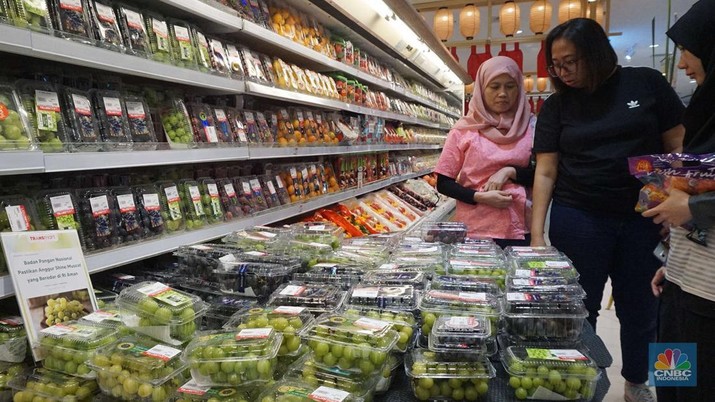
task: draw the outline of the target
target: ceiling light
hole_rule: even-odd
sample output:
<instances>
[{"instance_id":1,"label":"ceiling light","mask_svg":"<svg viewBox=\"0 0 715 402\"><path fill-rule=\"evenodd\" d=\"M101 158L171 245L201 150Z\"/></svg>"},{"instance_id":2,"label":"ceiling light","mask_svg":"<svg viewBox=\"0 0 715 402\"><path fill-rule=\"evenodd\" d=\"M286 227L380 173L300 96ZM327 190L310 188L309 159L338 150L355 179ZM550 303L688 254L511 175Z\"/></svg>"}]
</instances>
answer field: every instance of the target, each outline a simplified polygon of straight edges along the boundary
<instances>
[{"instance_id":1,"label":"ceiling light","mask_svg":"<svg viewBox=\"0 0 715 402\"><path fill-rule=\"evenodd\" d=\"M516 31L516 34L520 34L523 33L523 30L520 29Z\"/></svg>"},{"instance_id":2,"label":"ceiling light","mask_svg":"<svg viewBox=\"0 0 715 402\"><path fill-rule=\"evenodd\" d=\"M597 2L597 0L588 0L589 3L593 3Z\"/></svg>"},{"instance_id":3,"label":"ceiling light","mask_svg":"<svg viewBox=\"0 0 715 402\"><path fill-rule=\"evenodd\" d=\"M659 47L659 44L652 44L654 45L649 45L650 48L655 48Z\"/></svg>"},{"instance_id":4,"label":"ceiling light","mask_svg":"<svg viewBox=\"0 0 715 402\"><path fill-rule=\"evenodd\" d=\"M626 60L630 61L632 58L632 56L630 55L626 55L625 58Z\"/></svg>"}]
</instances>

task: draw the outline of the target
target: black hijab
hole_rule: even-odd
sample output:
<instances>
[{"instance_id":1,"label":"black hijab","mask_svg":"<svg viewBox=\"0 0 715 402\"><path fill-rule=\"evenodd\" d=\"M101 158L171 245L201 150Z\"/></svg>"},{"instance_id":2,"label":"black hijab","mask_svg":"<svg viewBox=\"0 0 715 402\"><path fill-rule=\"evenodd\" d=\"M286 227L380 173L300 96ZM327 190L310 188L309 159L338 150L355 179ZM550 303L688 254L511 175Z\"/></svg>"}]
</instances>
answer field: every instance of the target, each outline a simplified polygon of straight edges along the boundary
<instances>
[{"instance_id":1,"label":"black hijab","mask_svg":"<svg viewBox=\"0 0 715 402\"><path fill-rule=\"evenodd\" d=\"M683 121L686 131L684 141L684 152L699 154L715 152L715 0L699 0L667 31L667 35L678 45L686 49L701 60L706 74L703 84L696 89L684 114Z\"/></svg>"}]
</instances>

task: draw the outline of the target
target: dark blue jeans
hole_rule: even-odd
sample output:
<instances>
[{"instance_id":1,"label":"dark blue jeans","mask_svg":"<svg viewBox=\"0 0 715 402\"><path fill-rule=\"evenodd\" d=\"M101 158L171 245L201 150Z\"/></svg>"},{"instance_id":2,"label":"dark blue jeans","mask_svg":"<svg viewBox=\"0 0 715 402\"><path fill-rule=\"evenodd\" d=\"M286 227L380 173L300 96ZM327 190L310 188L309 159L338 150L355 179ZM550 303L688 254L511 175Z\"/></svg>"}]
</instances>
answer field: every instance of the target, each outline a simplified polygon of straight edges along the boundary
<instances>
[{"instance_id":1,"label":"dark blue jeans","mask_svg":"<svg viewBox=\"0 0 715 402\"><path fill-rule=\"evenodd\" d=\"M648 343L655 342L658 306L657 300L651 292L650 281L661 264L652 253L660 239L659 226L635 213L625 216L590 212L553 202L551 210L549 236L551 243L572 260L580 275L580 282L587 294L585 302L589 314L588 321L595 327L606 281L610 275L613 289L613 296L620 325L621 350L623 365L621 373L626 380L633 383L645 383L648 377Z\"/></svg>"}]
</instances>

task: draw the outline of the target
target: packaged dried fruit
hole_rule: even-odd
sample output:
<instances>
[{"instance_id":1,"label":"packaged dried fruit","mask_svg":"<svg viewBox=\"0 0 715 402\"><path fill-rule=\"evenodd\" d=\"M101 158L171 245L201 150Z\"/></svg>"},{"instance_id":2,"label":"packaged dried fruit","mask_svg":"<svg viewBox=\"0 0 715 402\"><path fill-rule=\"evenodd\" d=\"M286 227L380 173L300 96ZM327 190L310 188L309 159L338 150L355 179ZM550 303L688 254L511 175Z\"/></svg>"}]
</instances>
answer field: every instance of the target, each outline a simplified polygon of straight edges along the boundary
<instances>
[{"instance_id":1,"label":"packaged dried fruit","mask_svg":"<svg viewBox=\"0 0 715 402\"><path fill-rule=\"evenodd\" d=\"M132 142L131 134L129 128L125 106L123 102L123 98L119 92L115 91L97 90L91 91L96 112L100 122L100 130L103 142L111 144L116 144L123 147L130 145ZM111 146L107 149L113 149Z\"/></svg>"},{"instance_id":2,"label":"packaged dried fruit","mask_svg":"<svg viewBox=\"0 0 715 402\"><path fill-rule=\"evenodd\" d=\"M179 194L178 186L173 182L169 181L157 182L157 186L159 193L162 210L167 211L167 215L162 215L168 232L173 232L183 230L185 226L185 221L181 198Z\"/></svg>"},{"instance_id":3,"label":"packaged dried fruit","mask_svg":"<svg viewBox=\"0 0 715 402\"><path fill-rule=\"evenodd\" d=\"M191 36L191 27L187 22L175 20L170 20L167 22L171 43L171 47L173 55L174 64L180 67L192 69L198 69L197 54L197 50L194 45Z\"/></svg>"},{"instance_id":4,"label":"packaged dried fruit","mask_svg":"<svg viewBox=\"0 0 715 402\"><path fill-rule=\"evenodd\" d=\"M143 57L147 57L151 56L151 48L149 44L149 38L146 26L143 17L139 11L126 5L119 5L117 9L120 22L120 27L122 30L122 36L124 39L124 43L128 51L135 55Z\"/></svg>"},{"instance_id":5,"label":"packaged dried fruit","mask_svg":"<svg viewBox=\"0 0 715 402\"><path fill-rule=\"evenodd\" d=\"M60 152L64 150L66 144L69 140L69 136L62 115L62 109L58 93L53 85L45 82L24 80L19 80L16 85L23 107L28 116L28 121L41 149L46 152Z\"/></svg>"},{"instance_id":6,"label":"packaged dried fruit","mask_svg":"<svg viewBox=\"0 0 715 402\"><path fill-rule=\"evenodd\" d=\"M177 63L173 56L172 44L169 34L169 28L165 18L153 13L144 13L144 18L147 30L148 43L149 43L151 50L151 58L156 61L171 64Z\"/></svg>"},{"instance_id":7,"label":"packaged dried fruit","mask_svg":"<svg viewBox=\"0 0 715 402\"><path fill-rule=\"evenodd\" d=\"M161 110L160 114L164 131L168 142L172 148L185 148L192 147L194 143L193 131L188 111L183 100L179 98L171 98L168 102Z\"/></svg>"},{"instance_id":8,"label":"packaged dried fruit","mask_svg":"<svg viewBox=\"0 0 715 402\"><path fill-rule=\"evenodd\" d=\"M9 13L14 23L19 26L41 31L46 31L53 28L47 1L29 0L13 0L9 2Z\"/></svg>"},{"instance_id":9,"label":"packaged dried fruit","mask_svg":"<svg viewBox=\"0 0 715 402\"><path fill-rule=\"evenodd\" d=\"M28 150L34 148L34 140L28 119L28 115L22 107L20 99L12 85L8 84L0 84L0 151L20 149Z\"/></svg>"},{"instance_id":10,"label":"packaged dried fruit","mask_svg":"<svg viewBox=\"0 0 715 402\"><path fill-rule=\"evenodd\" d=\"M156 143L157 139L154 130L154 126L148 106L143 97L127 96L124 99L131 138L134 143L135 148L140 147L139 143L150 143L140 146L146 150L148 146L152 146L151 143Z\"/></svg>"},{"instance_id":11,"label":"packaged dried fruit","mask_svg":"<svg viewBox=\"0 0 715 402\"><path fill-rule=\"evenodd\" d=\"M152 237L161 235L168 230L168 222L164 221L169 217L169 211L161 202L160 189L153 185L134 186L133 190L135 197L135 202L142 221L142 226L144 229L144 237Z\"/></svg>"},{"instance_id":12,"label":"packaged dried fruit","mask_svg":"<svg viewBox=\"0 0 715 402\"><path fill-rule=\"evenodd\" d=\"M64 110L71 130L73 147L79 150L86 151L95 151L101 149L99 134L99 124L95 114L95 110L89 93L70 88L64 88L63 92L65 104Z\"/></svg>"},{"instance_id":13,"label":"packaged dried fruit","mask_svg":"<svg viewBox=\"0 0 715 402\"><path fill-rule=\"evenodd\" d=\"M101 45L114 50L119 50L123 49L122 38L119 25L119 20L117 14L109 2L94 0L90 10L95 32L95 36Z\"/></svg>"},{"instance_id":14,"label":"packaged dried fruit","mask_svg":"<svg viewBox=\"0 0 715 402\"><path fill-rule=\"evenodd\" d=\"M55 29L61 32L63 36L72 39L79 39L87 41L90 37L90 25L87 0L51 0L54 18L54 25Z\"/></svg>"}]
</instances>

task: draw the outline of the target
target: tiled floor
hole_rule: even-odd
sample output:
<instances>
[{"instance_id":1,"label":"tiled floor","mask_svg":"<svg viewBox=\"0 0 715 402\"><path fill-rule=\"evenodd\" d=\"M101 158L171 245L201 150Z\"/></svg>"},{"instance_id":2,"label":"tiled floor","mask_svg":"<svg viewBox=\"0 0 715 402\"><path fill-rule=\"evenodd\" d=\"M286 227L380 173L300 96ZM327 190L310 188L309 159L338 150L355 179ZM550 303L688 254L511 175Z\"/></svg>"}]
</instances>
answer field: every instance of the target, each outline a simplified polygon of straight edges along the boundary
<instances>
[{"instance_id":1,"label":"tiled floor","mask_svg":"<svg viewBox=\"0 0 715 402\"><path fill-rule=\"evenodd\" d=\"M602 302L602 308L598 319L597 332L607 347L613 358L613 364L607 370L608 377L611 383L610 390L602 402L623 402L624 380L620 373L622 366L622 362L620 350L620 342L619 333L620 325L615 312L615 305L610 310L606 310L607 303L611 294L610 281L609 281L604 292L604 298Z\"/></svg>"}]
</instances>

